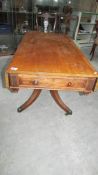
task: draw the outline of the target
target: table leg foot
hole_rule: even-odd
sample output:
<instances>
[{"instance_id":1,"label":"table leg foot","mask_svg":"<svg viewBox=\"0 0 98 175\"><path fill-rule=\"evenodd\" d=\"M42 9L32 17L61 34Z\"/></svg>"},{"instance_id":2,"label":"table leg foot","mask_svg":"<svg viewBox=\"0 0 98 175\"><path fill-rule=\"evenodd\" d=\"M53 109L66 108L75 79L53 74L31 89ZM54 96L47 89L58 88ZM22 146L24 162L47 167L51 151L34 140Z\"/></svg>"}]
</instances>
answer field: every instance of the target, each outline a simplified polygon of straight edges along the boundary
<instances>
[{"instance_id":1,"label":"table leg foot","mask_svg":"<svg viewBox=\"0 0 98 175\"><path fill-rule=\"evenodd\" d=\"M34 89L33 93L32 94L28 100L22 105L17 109L17 112L21 112L31 105L36 99L37 99L41 92L41 89Z\"/></svg>"},{"instance_id":2,"label":"table leg foot","mask_svg":"<svg viewBox=\"0 0 98 175\"><path fill-rule=\"evenodd\" d=\"M55 101L66 113L66 115L71 115L72 113L71 109L66 105L65 104L62 100L60 96L59 95L57 90L50 90L51 95Z\"/></svg>"},{"instance_id":3,"label":"table leg foot","mask_svg":"<svg viewBox=\"0 0 98 175\"><path fill-rule=\"evenodd\" d=\"M17 112L22 112L22 108L20 106L17 110Z\"/></svg>"},{"instance_id":4,"label":"table leg foot","mask_svg":"<svg viewBox=\"0 0 98 175\"><path fill-rule=\"evenodd\" d=\"M71 110L67 112L66 111L65 115L72 115L72 111Z\"/></svg>"}]
</instances>

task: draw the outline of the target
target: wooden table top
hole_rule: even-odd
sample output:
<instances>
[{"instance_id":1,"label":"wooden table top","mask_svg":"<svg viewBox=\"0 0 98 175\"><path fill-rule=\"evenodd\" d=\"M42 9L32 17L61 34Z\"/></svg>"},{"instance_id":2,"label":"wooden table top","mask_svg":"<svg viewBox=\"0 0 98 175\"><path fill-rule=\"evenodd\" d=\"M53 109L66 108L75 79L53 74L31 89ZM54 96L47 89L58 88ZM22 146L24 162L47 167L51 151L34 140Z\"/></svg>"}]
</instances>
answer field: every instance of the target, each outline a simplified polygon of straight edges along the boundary
<instances>
[{"instance_id":1,"label":"wooden table top","mask_svg":"<svg viewBox=\"0 0 98 175\"><path fill-rule=\"evenodd\" d=\"M38 75L38 74L52 76L70 76L75 77L73 76L86 77L98 77L98 75L96 71L92 66L85 56L80 50L69 37L61 34L47 33L47 34L39 32L30 32L26 34L19 45L17 50L9 66L8 67L6 72L11 73L28 73Z\"/></svg>"}]
</instances>

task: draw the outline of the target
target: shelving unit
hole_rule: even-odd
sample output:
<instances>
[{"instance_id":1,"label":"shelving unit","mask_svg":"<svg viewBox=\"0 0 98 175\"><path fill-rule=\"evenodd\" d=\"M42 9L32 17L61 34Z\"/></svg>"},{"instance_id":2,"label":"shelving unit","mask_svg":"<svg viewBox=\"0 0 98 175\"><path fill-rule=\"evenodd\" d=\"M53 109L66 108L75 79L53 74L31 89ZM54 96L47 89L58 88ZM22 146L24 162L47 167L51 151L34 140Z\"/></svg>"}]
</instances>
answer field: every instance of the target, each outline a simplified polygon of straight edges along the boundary
<instances>
[{"instance_id":1,"label":"shelving unit","mask_svg":"<svg viewBox=\"0 0 98 175\"><path fill-rule=\"evenodd\" d=\"M64 23L64 20L61 20L62 17L64 17L63 10L63 6L65 3L63 4L63 1L62 3L58 0L59 3L52 3L55 1L51 0L44 0L43 3L38 0L28 0L30 1L24 0L2 0L2 2L3 2L7 2L7 4L5 3L4 7L1 7L1 4L0 7L0 56L5 55L13 54L15 51L19 43L23 36L27 31L31 31L36 29L36 16L37 12L42 12L46 10L44 9L48 9L48 12L52 14L57 13L59 21L58 19L57 29L56 32L60 32L63 33L63 31L61 31L61 23ZM75 32L73 31L75 30L77 21L75 20L74 20L71 22L70 33L69 35L73 38ZM76 18L77 20L77 15ZM59 5L61 4L61 6ZM74 14L73 15L74 17Z\"/></svg>"},{"instance_id":2,"label":"shelving unit","mask_svg":"<svg viewBox=\"0 0 98 175\"><path fill-rule=\"evenodd\" d=\"M10 5L5 4L5 6L0 9L0 56L5 55L13 54L15 50L16 49L18 44L23 36L25 32L33 30L33 18L34 16L33 11L33 7L32 2L34 1L29 1L31 2L30 6L30 10L26 4L24 7L24 1L22 0L7 0L7 3ZM2 0L5 1L6 3L6 0Z\"/></svg>"},{"instance_id":3,"label":"shelving unit","mask_svg":"<svg viewBox=\"0 0 98 175\"><path fill-rule=\"evenodd\" d=\"M91 46L94 41L94 39L96 35L95 28L95 24L98 14L90 12L77 12L78 18L78 22L76 30L74 39L77 45L78 44L80 47L85 46Z\"/></svg>"},{"instance_id":4,"label":"shelving unit","mask_svg":"<svg viewBox=\"0 0 98 175\"><path fill-rule=\"evenodd\" d=\"M11 44L13 40L12 29L11 25L12 13L7 11L0 10L0 56L2 55L6 55L10 53L11 53L12 47L11 49Z\"/></svg>"}]
</instances>

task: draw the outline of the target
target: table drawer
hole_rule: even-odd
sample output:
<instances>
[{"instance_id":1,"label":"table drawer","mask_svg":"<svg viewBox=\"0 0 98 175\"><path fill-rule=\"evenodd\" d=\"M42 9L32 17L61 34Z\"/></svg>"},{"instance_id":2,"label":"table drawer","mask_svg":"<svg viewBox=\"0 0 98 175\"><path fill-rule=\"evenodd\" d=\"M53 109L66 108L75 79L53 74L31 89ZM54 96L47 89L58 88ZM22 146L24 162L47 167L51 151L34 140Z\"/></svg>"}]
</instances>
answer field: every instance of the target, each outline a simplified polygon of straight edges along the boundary
<instances>
[{"instance_id":1,"label":"table drawer","mask_svg":"<svg viewBox=\"0 0 98 175\"><path fill-rule=\"evenodd\" d=\"M41 77L37 78L39 77L25 76L19 76L19 86L24 87L37 88L52 89L68 89L77 90L81 90L85 89L88 83L88 78L49 78Z\"/></svg>"}]
</instances>

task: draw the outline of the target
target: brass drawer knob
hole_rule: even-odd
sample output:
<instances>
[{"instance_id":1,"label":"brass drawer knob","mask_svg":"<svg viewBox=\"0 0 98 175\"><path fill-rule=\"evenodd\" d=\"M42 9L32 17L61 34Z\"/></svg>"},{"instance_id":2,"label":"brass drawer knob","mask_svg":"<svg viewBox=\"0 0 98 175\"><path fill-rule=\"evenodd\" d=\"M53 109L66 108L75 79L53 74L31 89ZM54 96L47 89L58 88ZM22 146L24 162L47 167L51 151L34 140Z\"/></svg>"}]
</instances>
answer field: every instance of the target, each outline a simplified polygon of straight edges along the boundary
<instances>
[{"instance_id":1,"label":"brass drawer knob","mask_svg":"<svg viewBox=\"0 0 98 175\"><path fill-rule=\"evenodd\" d=\"M39 81L37 80L35 80L33 81L32 82L33 85L38 85L39 83Z\"/></svg>"},{"instance_id":2,"label":"brass drawer knob","mask_svg":"<svg viewBox=\"0 0 98 175\"><path fill-rule=\"evenodd\" d=\"M68 82L67 86L70 87L72 86L72 83L70 82Z\"/></svg>"}]
</instances>

